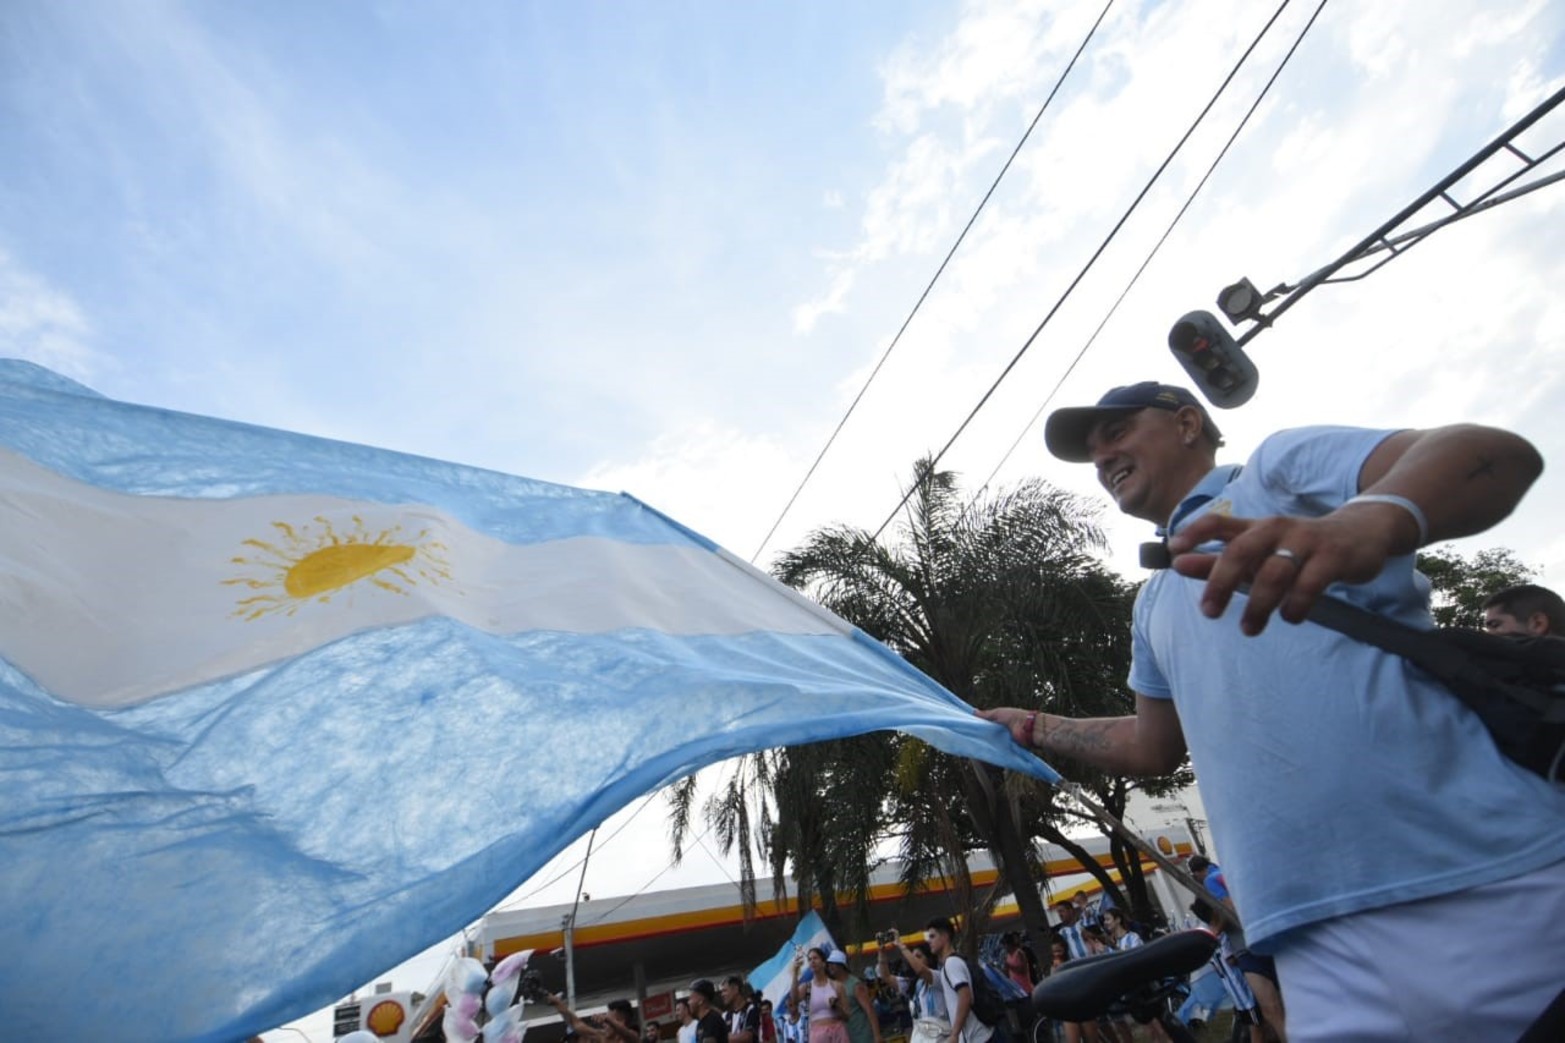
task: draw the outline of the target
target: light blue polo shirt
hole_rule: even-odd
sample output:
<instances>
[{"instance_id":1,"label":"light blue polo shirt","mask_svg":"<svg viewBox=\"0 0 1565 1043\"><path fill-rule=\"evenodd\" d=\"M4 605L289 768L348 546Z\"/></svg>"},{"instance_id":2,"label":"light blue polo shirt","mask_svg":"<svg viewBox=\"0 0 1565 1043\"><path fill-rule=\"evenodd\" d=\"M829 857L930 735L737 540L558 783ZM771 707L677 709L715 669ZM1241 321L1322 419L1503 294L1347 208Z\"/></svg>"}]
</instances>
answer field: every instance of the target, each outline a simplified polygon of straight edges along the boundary
<instances>
[{"instance_id":1,"label":"light blue polo shirt","mask_svg":"<svg viewBox=\"0 0 1565 1043\"><path fill-rule=\"evenodd\" d=\"M1209 620L1198 609L1203 584L1167 570L1153 574L1138 595L1133 618L1133 660L1129 683L1138 694L1175 702L1230 888L1253 950L1272 952L1283 932L1330 917L1448 893L1519 875L1565 858L1565 788L1552 786L1498 754L1479 720L1443 688L1398 657L1312 623L1291 625L1276 617L1258 637L1245 637L1237 625L1245 598L1236 595L1221 619ZM1358 475L1369 453L1393 432L1321 427L1280 432L1264 441L1235 478L1230 467L1216 468L1190 494L1213 496L1178 525L1216 509L1240 517L1323 516L1356 494ZM1391 560L1370 584L1332 587L1329 593L1413 625L1430 627L1428 583L1408 556Z\"/></svg>"}]
</instances>

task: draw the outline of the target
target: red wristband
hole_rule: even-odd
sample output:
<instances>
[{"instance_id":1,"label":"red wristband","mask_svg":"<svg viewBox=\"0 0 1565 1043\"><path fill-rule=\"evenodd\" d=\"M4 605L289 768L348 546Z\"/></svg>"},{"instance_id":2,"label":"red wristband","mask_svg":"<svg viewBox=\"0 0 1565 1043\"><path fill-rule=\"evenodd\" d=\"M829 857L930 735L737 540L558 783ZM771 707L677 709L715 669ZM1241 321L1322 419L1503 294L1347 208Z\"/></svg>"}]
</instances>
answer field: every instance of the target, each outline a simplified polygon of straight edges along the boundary
<instances>
[{"instance_id":1,"label":"red wristband","mask_svg":"<svg viewBox=\"0 0 1565 1043\"><path fill-rule=\"evenodd\" d=\"M1035 746L1035 727L1038 713L1035 711L1028 713L1024 719L1024 727L1025 745L1030 748Z\"/></svg>"}]
</instances>

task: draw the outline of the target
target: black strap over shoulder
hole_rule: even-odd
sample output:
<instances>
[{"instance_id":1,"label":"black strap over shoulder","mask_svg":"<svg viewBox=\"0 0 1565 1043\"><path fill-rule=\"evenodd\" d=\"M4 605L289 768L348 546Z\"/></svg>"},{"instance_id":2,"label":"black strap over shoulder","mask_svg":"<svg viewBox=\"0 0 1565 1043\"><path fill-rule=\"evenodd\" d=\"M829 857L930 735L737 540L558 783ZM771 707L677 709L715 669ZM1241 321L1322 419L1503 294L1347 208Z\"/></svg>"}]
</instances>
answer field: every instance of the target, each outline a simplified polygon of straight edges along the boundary
<instances>
[{"instance_id":1,"label":"black strap over shoulder","mask_svg":"<svg viewBox=\"0 0 1565 1043\"><path fill-rule=\"evenodd\" d=\"M1552 783L1565 784L1565 638L1548 636L1521 638L1495 635L1464 628L1416 629L1338 598L1322 596L1307 615L1311 621L1404 658L1437 679L1479 717L1503 755ZM1151 569L1167 569L1172 562L1165 542L1141 544L1141 566Z\"/></svg>"},{"instance_id":2,"label":"black strap over shoulder","mask_svg":"<svg viewBox=\"0 0 1565 1043\"><path fill-rule=\"evenodd\" d=\"M1307 617L1314 622L1402 657L1434 676L1482 720L1502 754L1554 783L1565 780L1565 639L1553 637L1509 638L1456 627L1421 631L1336 598L1320 597Z\"/></svg>"}]
</instances>

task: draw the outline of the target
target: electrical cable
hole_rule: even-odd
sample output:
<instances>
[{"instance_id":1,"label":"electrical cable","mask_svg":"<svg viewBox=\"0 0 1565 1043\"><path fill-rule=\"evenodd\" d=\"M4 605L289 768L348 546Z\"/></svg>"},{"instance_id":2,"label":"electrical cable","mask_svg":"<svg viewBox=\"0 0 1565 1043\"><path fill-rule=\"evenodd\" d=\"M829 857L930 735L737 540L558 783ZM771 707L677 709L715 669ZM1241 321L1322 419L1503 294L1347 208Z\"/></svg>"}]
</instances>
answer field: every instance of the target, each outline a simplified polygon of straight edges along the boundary
<instances>
[{"instance_id":1,"label":"electrical cable","mask_svg":"<svg viewBox=\"0 0 1565 1043\"><path fill-rule=\"evenodd\" d=\"M588 926L602 922L631 901L645 893L653 884L677 864L672 858L668 863L648 880L641 888L622 899L598 917L581 925ZM700 843L713 827L710 823L695 839L695 843Z\"/></svg>"},{"instance_id":2,"label":"electrical cable","mask_svg":"<svg viewBox=\"0 0 1565 1043\"><path fill-rule=\"evenodd\" d=\"M1112 6L1114 0L1108 0L1082 42L972 214L896 333L832 432L780 513L749 559L753 565L794 505L820 464L904 334L1014 161L1045 113Z\"/></svg>"},{"instance_id":3,"label":"electrical cable","mask_svg":"<svg viewBox=\"0 0 1565 1043\"><path fill-rule=\"evenodd\" d=\"M709 859L713 862L730 882L738 886L739 882L728 870L717 857L701 838L697 838L696 842L707 855Z\"/></svg>"},{"instance_id":4,"label":"electrical cable","mask_svg":"<svg viewBox=\"0 0 1565 1043\"><path fill-rule=\"evenodd\" d=\"M527 894L496 907L493 911L497 912L510 910L529 900L567 876L577 868L583 866L587 860L585 856L563 869L554 877L535 888ZM639 807L607 837L599 849L606 846L626 828L661 792L660 790L649 794Z\"/></svg>"},{"instance_id":5,"label":"electrical cable","mask_svg":"<svg viewBox=\"0 0 1565 1043\"><path fill-rule=\"evenodd\" d=\"M998 473L1036 424L1073 371L1096 340L1168 239L1282 73L1325 7L1328 0L1321 0L1315 10L1223 147L1161 236L1067 368L1055 383L1040 406L981 486L974 498L990 485Z\"/></svg>"},{"instance_id":6,"label":"electrical cable","mask_svg":"<svg viewBox=\"0 0 1565 1043\"><path fill-rule=\"evenodd\" d=\"M1292 0L1283 0L1219 86L1216 91L1106 236L1058 298L1048 312L944 445L930 461L930 468L936 466L1030 349L1044 329L1109 245L1222 95L1258 45ZM869 538L868 544L874 544L912 497L917 486L910 486L896 506Z\"/></svg>"}]
</instances>

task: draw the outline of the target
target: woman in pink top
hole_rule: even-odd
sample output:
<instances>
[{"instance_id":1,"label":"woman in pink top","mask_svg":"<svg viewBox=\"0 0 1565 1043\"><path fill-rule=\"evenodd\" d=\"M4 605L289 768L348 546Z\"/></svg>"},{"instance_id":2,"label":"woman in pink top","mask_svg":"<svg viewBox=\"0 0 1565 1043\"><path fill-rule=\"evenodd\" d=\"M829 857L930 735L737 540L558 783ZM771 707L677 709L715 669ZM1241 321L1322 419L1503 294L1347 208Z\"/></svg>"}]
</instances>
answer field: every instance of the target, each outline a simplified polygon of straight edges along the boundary
<instances>
[{"instance_id":1,"label":"woman in pink top","mask_svg":"<svg viewBox=\"0 0 1565 1043\"><path fill-rule=\"evenodd\" d=\"M808 950L808 961L811 973L810 981L800 982L801 960L797 956L793 962L793 993L797 1003L808 1005L810 1043L850 1043L846 1020L848 1000L844 983L829 977L825 952L819 947Z\"/></svg>"}]
</instances>

